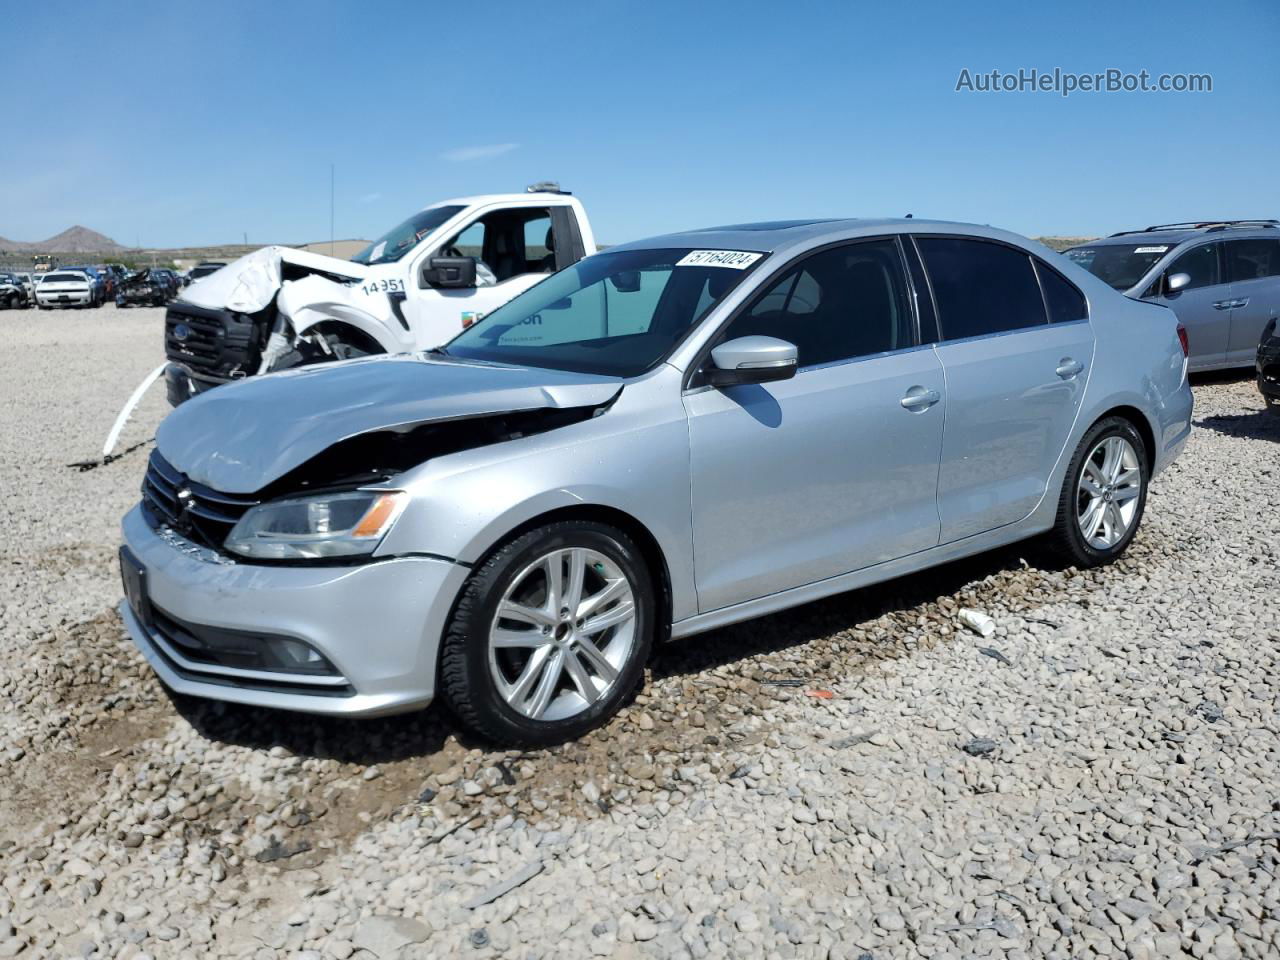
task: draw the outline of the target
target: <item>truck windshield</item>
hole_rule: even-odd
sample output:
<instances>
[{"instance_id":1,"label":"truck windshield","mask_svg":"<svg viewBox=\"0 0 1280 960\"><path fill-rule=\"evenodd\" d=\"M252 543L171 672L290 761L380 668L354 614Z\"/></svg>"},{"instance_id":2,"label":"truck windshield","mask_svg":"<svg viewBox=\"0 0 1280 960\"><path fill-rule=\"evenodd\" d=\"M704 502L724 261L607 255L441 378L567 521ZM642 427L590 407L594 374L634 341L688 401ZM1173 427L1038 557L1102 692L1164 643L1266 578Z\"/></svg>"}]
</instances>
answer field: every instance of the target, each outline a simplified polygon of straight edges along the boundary
<instances>
[{"instance_id":1,"label":"truck windshield","mask_svg":"<svg viewBox=\"0 0 1280 960\"><path fill-rule=\"evenodd\" d=\"M448 343L443 351L447 356L623 377L637 376L663 359L682 337L765 259L762 254L681 249L641 249L594 255L554 275L498 309Z\"/></svg>"},{"instance_id":2,"label":"truck windshield","mask_svg":"<svg viewBox=\"0 0 1280 960\"><path fill-rule=\"evenodd\" d=\"M350 258L354 262L367 265L396 262L412 249L426 236L466 208L456 205L448 205L428 208L415 214Z\"/></svg>"},{"instance_id":3,"label":"truck windshield","mask_svg":"<svg viewBox=\"0 0 1280 960\"><path fill-rule=\"evenodd\" d=\"M1138 283L1143 277L1174 245L1145 243L1147 244L1104 244L1076 247L1065 251L1065 256L1117 290L1126 291Z\"/></svg>"}]
</instances>

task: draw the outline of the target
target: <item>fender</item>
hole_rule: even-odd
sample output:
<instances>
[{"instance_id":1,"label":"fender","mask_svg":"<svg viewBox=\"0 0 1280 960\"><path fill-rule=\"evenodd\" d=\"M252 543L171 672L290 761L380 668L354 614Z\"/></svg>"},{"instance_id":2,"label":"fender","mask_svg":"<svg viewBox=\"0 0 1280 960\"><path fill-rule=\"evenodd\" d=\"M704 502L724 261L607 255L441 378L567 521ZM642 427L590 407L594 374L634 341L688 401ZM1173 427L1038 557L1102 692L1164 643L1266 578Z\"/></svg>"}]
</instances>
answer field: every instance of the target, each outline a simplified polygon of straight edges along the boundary
<instances>
[{"instance_id":1,"label":"fender","mask_svg":"<svg viewBox=\"0 0 1280 960\"><path fill-rule=\"evenodd\" d=\"M339 285L317 274L294 281L287 281L282 285L277 298L278 311L292 332L291 339L295 339L320 323L336 321L355 328L378 344L387 353L411 352L415 347L412 337L395 316L389 299L383 293L366 293L357 285Z\"/></svg>"}]
</instances>

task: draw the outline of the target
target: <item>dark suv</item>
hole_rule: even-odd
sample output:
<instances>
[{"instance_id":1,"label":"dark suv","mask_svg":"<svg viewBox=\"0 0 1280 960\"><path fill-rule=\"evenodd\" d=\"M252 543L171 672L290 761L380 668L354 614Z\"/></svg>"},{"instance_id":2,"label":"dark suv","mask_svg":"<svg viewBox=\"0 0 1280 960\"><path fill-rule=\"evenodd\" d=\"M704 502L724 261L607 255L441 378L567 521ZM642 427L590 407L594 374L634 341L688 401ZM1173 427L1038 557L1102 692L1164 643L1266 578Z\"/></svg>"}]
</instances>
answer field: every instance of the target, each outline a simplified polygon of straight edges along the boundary
<instances>
[{"instance_id":1,"label":"dark suv","mask_svg":"<svg viewBox=\"0 0 1280 960\"><path fill-rule=\"evenodd\" d=\"M1064 255L1126 295L1170 307L1185 327L1189 341L1189 369L1199 371L1254 365L1262 331L1280 313L1280 220L1224 220L1157 225L1140 230L1123 232L1067 250Z\"/></svg>"}]
</instances>

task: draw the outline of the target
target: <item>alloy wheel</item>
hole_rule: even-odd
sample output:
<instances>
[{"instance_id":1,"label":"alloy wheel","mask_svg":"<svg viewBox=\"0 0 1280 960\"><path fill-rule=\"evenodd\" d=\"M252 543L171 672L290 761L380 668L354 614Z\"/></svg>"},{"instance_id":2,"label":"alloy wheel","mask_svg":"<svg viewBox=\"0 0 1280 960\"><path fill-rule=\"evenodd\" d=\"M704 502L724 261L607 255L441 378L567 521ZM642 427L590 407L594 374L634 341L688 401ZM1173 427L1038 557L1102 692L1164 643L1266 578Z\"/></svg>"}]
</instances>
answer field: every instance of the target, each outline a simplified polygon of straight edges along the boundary
<instances>
[{"instance_id":1,"label":"alloy wheel","mask_svg":"<svg viewBox=\"0 0 1280 960\"><path fill-rule=\"evenodd\" d=\"M581 546L551 550L522 569L505 590L489 630L488 657L491 675L501 697L515 712L533 720L558 721L577 715L612 691L636 643L636 607L633 585L620 567L604 554Z\"/></svg>"},{"instance_id":2,"label":"alloy wheel","mask_svg":"<svg viewBox=\"0 0 1280 960\"><path fill-rule=\"evenodd\" d=\"M1101 440L1084 460L1077 488L1077 520L1085 541L1096 550L1109 550L1123 539L1135 522L1143 483L1141 464L1136 450L1125 437L1112 435Z\"/></svg>"}]
</instances>

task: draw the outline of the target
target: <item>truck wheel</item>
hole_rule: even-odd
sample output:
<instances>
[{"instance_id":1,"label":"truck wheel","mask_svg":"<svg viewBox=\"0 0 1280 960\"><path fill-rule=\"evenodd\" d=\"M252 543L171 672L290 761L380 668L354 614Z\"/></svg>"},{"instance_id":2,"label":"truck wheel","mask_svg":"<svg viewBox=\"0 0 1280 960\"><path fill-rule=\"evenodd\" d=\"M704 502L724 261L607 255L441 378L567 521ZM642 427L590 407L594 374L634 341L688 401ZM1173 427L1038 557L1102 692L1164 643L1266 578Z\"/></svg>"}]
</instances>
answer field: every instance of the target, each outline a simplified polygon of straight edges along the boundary
<instances>
[{"instance_id":1,"label":"truck wheel","mask_svg":"<svg viewBox=\"0 0 1280 960\"><path fill-rule=\"evenodd\" d=\"M657 607L651 575L636 545L620 530L598 522L573 520L555 523L530 531L501 546L475 569L460 595L441 647L440 687L451 710L470 729L493 742L520 745L549 745L576 738L607 721L640 685L653 640Z\"/></svg>"},{"instance_id":2,"label":"truck wheel","mask_svg":"<svg viewBox=\"0 0 1280 960\"><path fill-rule=\"evenodd\" d=\"M385 352L374 342L357 334L348 335L334 332L322 334L329 349L328 353L311 339L300 340L290 349L273 362L268 372L272 372L319 363L351 359Z\"/></svg>"}]
</instances>

